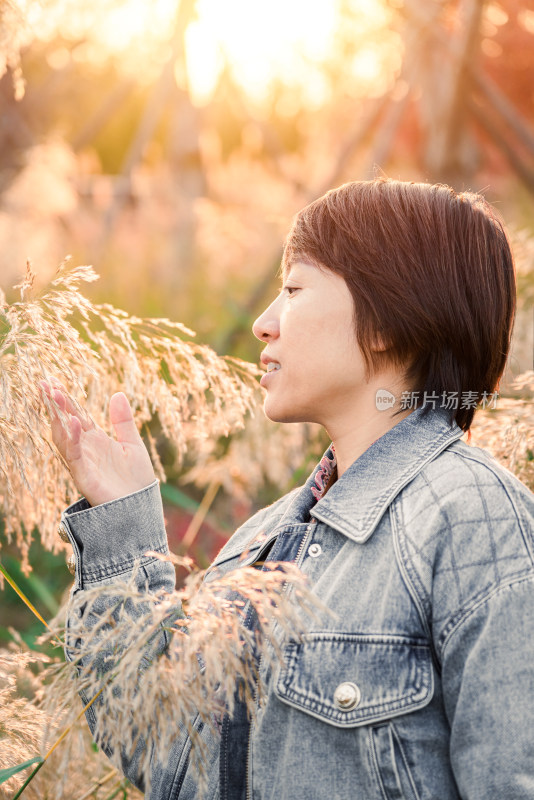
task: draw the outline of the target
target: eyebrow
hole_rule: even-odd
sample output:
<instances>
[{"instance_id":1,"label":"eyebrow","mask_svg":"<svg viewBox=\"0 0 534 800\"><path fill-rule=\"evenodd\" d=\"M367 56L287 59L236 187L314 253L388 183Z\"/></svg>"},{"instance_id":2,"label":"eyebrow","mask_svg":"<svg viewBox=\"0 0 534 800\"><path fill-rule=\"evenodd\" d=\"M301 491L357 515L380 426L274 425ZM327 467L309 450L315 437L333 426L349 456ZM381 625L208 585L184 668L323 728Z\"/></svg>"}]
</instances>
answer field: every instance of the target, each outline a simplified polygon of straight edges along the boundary
<instances>
[{"instance_id":1,"label":"eyebrow","mask_svg":"<svg viewBox=\"0 0 534 800\"><path fill-rule=\"evenodd\" d=\"M284 283L290 278L292 270L293 270L294 264L290 264L286 269L282 269L280 274L280 278L282 282L282 284Z\"/></svg>"},{"instance_id":2,"label":"eyebrow","mask_svg":"<svg viewBox=\"0 0 534 800\"><path fill-rule=\"evenodd\" d=\"M299 263L312 267L317 268L317 264L316 264L310 259L304 256L297 258L293 259L289 264L282 262L280 270L280 274L282 279L286 279L289 275L292 269Z\"/></svg>"}]
</instances>

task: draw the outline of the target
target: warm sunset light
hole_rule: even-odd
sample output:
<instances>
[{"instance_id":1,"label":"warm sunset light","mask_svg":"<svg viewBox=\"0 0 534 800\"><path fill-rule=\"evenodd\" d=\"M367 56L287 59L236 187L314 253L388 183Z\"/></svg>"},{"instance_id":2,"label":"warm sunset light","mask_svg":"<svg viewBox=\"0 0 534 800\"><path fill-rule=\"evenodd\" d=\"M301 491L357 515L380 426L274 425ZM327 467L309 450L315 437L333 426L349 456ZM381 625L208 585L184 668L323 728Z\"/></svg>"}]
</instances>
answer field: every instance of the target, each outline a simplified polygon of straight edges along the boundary
<instances>
[{"instance_id":1,"label":"warm sunset light","mask_svg":"<svg viewBox=\"0 0 534 800\"><path fill-rule=\"evenodd\" d=\"M534 783L532 751L534 664L534 570L531 535L534 524L534 0L0 0L0 800L144 800L236 798L522 797Z\"/></svg>"},{"instance_id":2,"label":"warm sunset light","mask_svg":"<svg viewBox=\"0 0 534 800\"><path fill-rule=\"evenodd\" d=\"M311 4L306 0L272 0L268 4L243 0L232 0L222 3L217 0L200 0L198 7L198 19L190 25L187 38L187 56L193 88L198 97L209 93L225 60L241 84L254 96L263 95L273 79L302 86L307 101L322 102L325 88L314 66L326 56L331 46L336 24L336 4L329 0L316 0Z\"/></svg>"},{"instance_id":3,"label":"warm sunset light","mask_svg":"<svg viewBox=\"0 0 534 800\"><path fill-rule=\"evenodd\" d=\"M350 64L349 73L365 92L378 93L383 90L384 73L399 54L399 44L393 34L384 32L391 13L380 0L354 0L343 4L337 0L271 0L268 4L243 0L197 0L194 17L184 33L189 87L195 104L202 105L208 102L223 69L228 69L237 83L258 103L264 101L275 82L299 89L300 103L318 108L329 95L328 82L322 66L328 58L332 58L349 36L358 49ZM101 1L87 6L67 2L54 7L54 13L34 6L30 18L40 38L47 38L59 32L67 38L87 38L73 51L74 58L101 61L113 54L119 57L125 70L132 71L142 80L151 77L155 66L167 59L179 5L178 0L130 0L111 2ZM351 31L343 30L342 13L350 12Z\"/></svg>"}]
</instances>

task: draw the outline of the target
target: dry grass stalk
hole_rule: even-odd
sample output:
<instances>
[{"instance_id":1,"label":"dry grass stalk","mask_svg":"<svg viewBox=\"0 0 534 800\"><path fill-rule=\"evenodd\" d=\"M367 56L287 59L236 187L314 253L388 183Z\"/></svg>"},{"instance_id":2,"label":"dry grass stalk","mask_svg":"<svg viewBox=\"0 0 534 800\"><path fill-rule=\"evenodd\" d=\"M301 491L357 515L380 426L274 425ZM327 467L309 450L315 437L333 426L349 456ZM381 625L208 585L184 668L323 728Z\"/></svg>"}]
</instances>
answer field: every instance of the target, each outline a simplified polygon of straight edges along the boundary
<instances>
[{"instance_id":1,"label":"dry grass stalk","mask_svg":"<svg viewBox=\"0 0 534 800\"><path fill-rule=\"evenodd\" d=\"M49 672L50 683L42 705L48 719L61 720L62 726L80 710L78 691L91 698L105 686L102 696L94 704L97 716L96 741L114 748L116 765L120 767L119 749L128 754L133 752L141 737L145 745L139 772L149 793L151 757L155 754L164 764L180 726L191 732L194 744L192 756L199 778L199 792L204 784L203 751L190 724L197 714L216 733L227 705L232 714L236 680L251 716L262 695L263 687L257 685L256 654L272 662L282 658L278 643L283 636L299 636L309 620L318 615L318 601L307 587L303 576L293 564L274 565L264 572L248 566L204 581L205 573L196 571L191 574L182 589L161 596L148 594L137 587L135 574L129 582L96 587L75 596L70 614L71 624L68 633L69 646L79 639L72 663L52 666ZM258 618L258 627L254 635L242 623L251 604ZM73 758L67 743L63 749L61 770Z\"/></svg>"},{"instance_id":2,"label":"dry grass stalk","mask_svg":"<svg viewBox=\"0 0 534 800\"><path fill-rule=\"evenodd\" d=\"M246 418L245 427L233 434L230 441L205 441L195 453L195 463L184 476L185 480L206 488L213 484L221 485L227 494L243 501L255 496L267 484L285 491L294 481L296 472L303 469L305 460L310 460L309 469L302 474L297 482L302 483L312 469L315 459L319 459L329 442L319 425L308 423L274 424L262 412Z\"/></svg>"},{"instance_id":3,"label":"dry grass stalk","mask_svg":"<svg viewBox=\"0 0 534 800\"><path fill-rule=\"evenodd\" d=\"M7 768L28 760L40 752L44 753L58 734L60 720L54 713L46 712L44 698L49 690L48 681L49 670L54 668L53 660L42 654L28 650L16 632L12 632L18 644L0 652L0 768ZM23 797L28 800L54 800L63 796L73 798L73 787L78 787L91 786L109 771L109 763L103 754L92 749L89 733L85 724L78 726L70 742L71 760L61 763L61 753L55 753L24 791ZM0 785L0 800L11 800L33 768L31 767ZM133 787L128 787L127 800L141 800L142 795ZM53 709L53 700L49 699L48 704Z\"/></svg>"},{"instance_id":4,"label":"dry grass stalk","mask_svg":"<svg viewBox=\"0 0 534 800\"><path fill-rule=\"evenodd\" d=\"M126 393L141 426L157 413L163 434L174 444L178 464L189 445L226 435L243 425L245 414L258 404L257 367L237 359L219 357L211 348L188 341L182 337L194 335L180 324L166 319L139 319L106 304L94 305L80 293L79 283L98 278L91 267L69 267L66 262L59 267L55 277L39 296L31 296L34 276L29 265L26 276L20 286L21 300L9 305L0 289L0 493L8 540L16 538L25 570L30 569L27 556L34 525L39 529L44 545L55 550L61 546L55 535L59 510L79 495L50 441L49 423L39 386L39 379L60 379L67 387L74 401L80 401L97 425L109 431L107 407L110 396L119 389ZM153 440L149 437L149 448L159 479L166 480Z\"/></svg>"},{"instance_id":5,"label":"dry grass stalk","mask_svg":"<svg viewBox=\"0 0 534 800\"><path fill-rule=\"evenodd\" d=\"M137 587L135 572L129 582L96 587L76 596L70 617L79 621L69 627L69 643L80 640L72 664L19 650L5 653L0 660L0 765L9 767L46 752L80 712L79 690L91 698L104 687L101 698L94 703L98 721L95 736L101 745L111 744L117 752L131 753L141 737L146 746L140 768L147 793L150 785L150 756L155 752L164 763L181 725L194 737L191 757L199 779L199 797L205 785L202 746L190 724L196 714L215 732L228 704L231 713L237 680L251 716L262 698L263 687L257 684L256 655L271 663L281 658L279 643L283 636L298 637L311 619L324 609L306 586L304 577L293 564L274 565L265 572L247 566L219 577L216 572L205 582L205 572L193 571L181 590L160 596L148 594ZM100 781L109 768L107 758L91 749L87 727L82 720L73 729L24 791L29 800L72 798L72 787L86 788ZM29 774L29 769L0 787L0 800L8 800ZM258 616L258 629L253 635L242 624L250 604ZM125 795L133 800L141 795L131 786ZM27 667L35 661L41 668L36 676ZM190 559L168 558L190 567ZM114 763L120 768L118 754Z\"/></svg>"},{"instance_id":6,"label":"dry grass stalk","mask_svg":"<svg viewBox=\"0 0 534 800\"><path fill-rule=\"evenodd\" d=\"M511 387L524 392L524 398L499 398L496 408L477 412L472 429L471 443L486 449L501 463L534 491L534 370L517 377Z\"/></svg>"},{"instance_id":7,"label":"dry grass stalk","mask_svg":"<svg viewBox=\"0 0 534 800\"><path fill-rule=\"evenodd\" d=\"M4 649L0 653L0 768L5 768L30 759L38 753L41 745L42 733L49 723L44 711L38 707L38 702L42 695L42 684L38 677L29 668L31 664L43 667L49 659L37 653L22 652L17 649L14 653ZM23 780L18 774L0 787L0 798L10 798Z\"/></svg>"},{"instance_id":8,"label":"dry grass stalk","mask_svg":"<svg viewBox=\"0 0 534 800\"><path fill-rule=\"evenodd\" d=\"M39 753L43 755L58 737L62 720L54 711L54 698L48 698L47 694L50 690L50 675L63 661L61 657L53 658L29 649L17 631L10 628L13 641L7 648L0 650L0 768L6 768L25 762ZM84 721L76 727L69 742L71 759L65 763L60 752L54 753L40 772L24 791L23 797L28 800L54 800L63 796L72 798L73 787L91 786L109 771L109 762L102 752L96 752L91 746L91 737ZM0 800L11 800L34 767L30 767L0 785ZM128 787L126 797L130 800L141 800L142 795L133 787Z\"/></svg>"}]
</instances>

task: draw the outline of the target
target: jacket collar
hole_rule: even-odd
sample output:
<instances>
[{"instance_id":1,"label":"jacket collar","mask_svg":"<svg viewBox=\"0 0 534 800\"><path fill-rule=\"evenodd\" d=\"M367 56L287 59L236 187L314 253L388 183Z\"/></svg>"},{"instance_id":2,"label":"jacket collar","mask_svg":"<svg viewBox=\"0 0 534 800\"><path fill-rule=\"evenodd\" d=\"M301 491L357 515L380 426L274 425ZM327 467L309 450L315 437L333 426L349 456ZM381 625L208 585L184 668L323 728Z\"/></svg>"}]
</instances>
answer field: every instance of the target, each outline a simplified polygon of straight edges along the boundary
<instances>
[{"instance_id":1,"label":"jacket collar","mask_svg":"<svg viewBox=\"0 0 534 800\"><path fill-rule=\"evenodd\" d=\"M301 519L308 514L334 528L356 542L363 543L371 536L387 508L398 494L423 468L426 464L464 434L447 412L440 410L431 410L426 413L420 407L403 419L370 446L331 487L325 496L315 504L311 490L319 467L315 469L284 515L284 520ZM333 457L330 448L326 455Z\"/></svg>"}]
</instances>

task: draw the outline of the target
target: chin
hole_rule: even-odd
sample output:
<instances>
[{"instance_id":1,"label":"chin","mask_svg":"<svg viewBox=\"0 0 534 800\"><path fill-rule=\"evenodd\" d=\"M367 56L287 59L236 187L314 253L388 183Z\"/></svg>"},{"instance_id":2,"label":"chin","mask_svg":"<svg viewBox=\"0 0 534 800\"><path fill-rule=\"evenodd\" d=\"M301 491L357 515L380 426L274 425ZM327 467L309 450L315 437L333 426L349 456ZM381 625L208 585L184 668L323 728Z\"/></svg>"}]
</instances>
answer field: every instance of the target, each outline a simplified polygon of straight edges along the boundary
<instances>
[{"instance_id":1,"label":"chin","mask_svg":"<svg viewBox=\"0 0 534 800\"><path fill-rule=\"evenodd\" d=\"M294 407L290 408L285 407L281 404L278 405L269 401L268 396L264 402L263 408L265 415L270 421L278 423L314 422L318 421L312 418L313 415L307 413L303 410Z\"/></svg>"}]
</instances>

